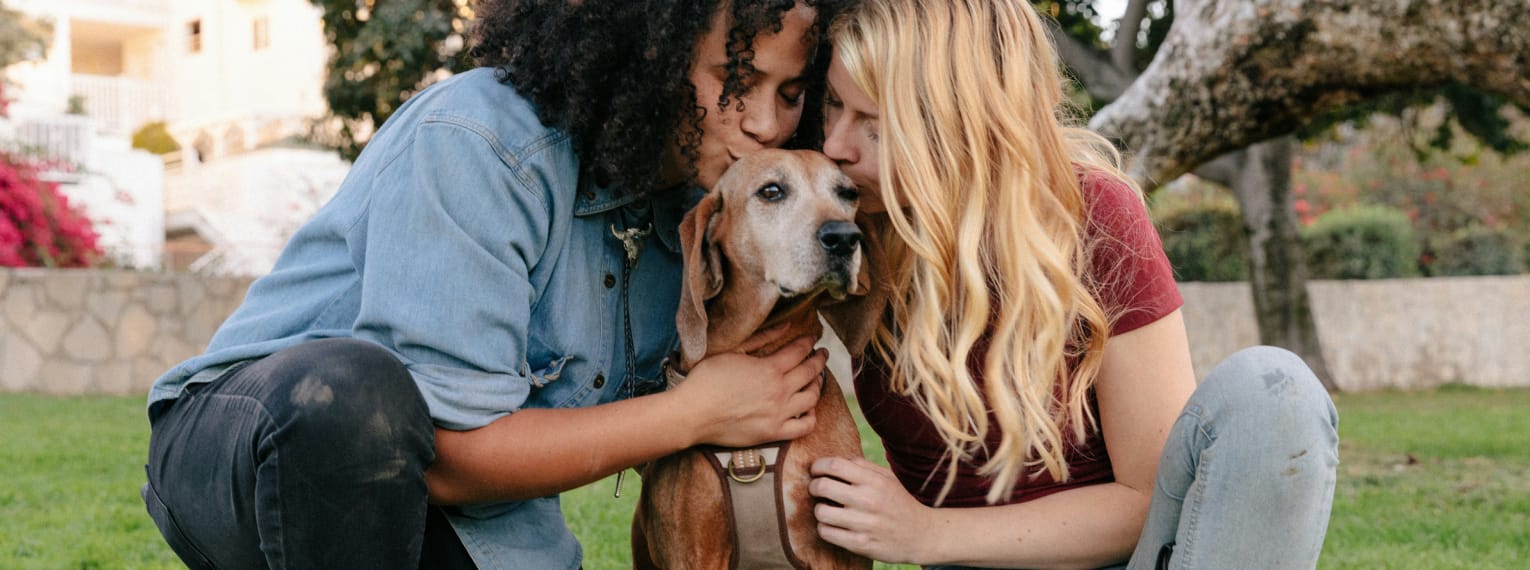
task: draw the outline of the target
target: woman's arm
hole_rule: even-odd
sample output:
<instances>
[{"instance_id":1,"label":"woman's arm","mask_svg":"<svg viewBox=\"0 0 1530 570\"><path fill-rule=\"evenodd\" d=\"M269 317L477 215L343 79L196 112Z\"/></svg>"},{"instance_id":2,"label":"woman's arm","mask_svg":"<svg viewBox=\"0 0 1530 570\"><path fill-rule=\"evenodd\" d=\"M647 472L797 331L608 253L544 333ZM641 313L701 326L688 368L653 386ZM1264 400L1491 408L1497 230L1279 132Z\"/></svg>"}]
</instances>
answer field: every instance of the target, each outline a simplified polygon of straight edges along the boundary
<instances>
[{"instance_id":1,"label":"woman's arm","mask_svg":"<svg viewBox=\"0 0 1530 570\"><path fill-rule=\"evenodd\" d=\"M810 432L816 420L812 413L820 392L819 378L827 357L825 352L812 350L813 338L803 337L769 356L757 358L739 354L720 354L699 362L684 383L664 393L585 408L563 409L523 409L473 431L436 430L436 461L425 473L432 503L453 504L526 499L554 494L596 481L610 474L701 443L738 446L793 439ZM785 328L760 336L745 345L746 350L772 342Z\"/></svg>"},{"instance_id":2,"label":"woman's arm","mask_svg":"<svg viewBox=\"0 0 1530 570\"><path fill-rule=\"evenodd\" d=\"M815 510L824 540L879 560L925 564L956 564L984 567L1096 567L1121 562L1131 554L1146 518L1159 457L1168 433L1195 386L1181 312L1177 310L1152 323L1109 339L1096 387L1101 423L1116 481L1073 489L1021 504L975 508L929 508L917 502L887 469L862 460L826 459L815 462L810 493L845 506L818 505Z\"/></svg>"},{"instance_id":3,"label":"woman's arm","mask_svg":"<svg viewBox=\"0 0 1530 570\"><path fill-rule=\"evenodd\" d=\"M824 356L811 354L810 339L761 359L729 354L698 363L687 381L670 393L585 409L525 409L533 385L522 371L530 338L531 300L537 297L528 276L546 249L556 214L552 190L526 181L568 178L575 173L535 153L520 153L515 168L504 162L503 142L455 120L426 119L414 127L408 143L375 177L369 197L367 222L348 229L352 254L361 258L362 288L354 336L392 349L411 373L436 422L436 459L425 475L433 502L464 503L531 498L567 490L699 442L743 445L796 437L811 429L813 417L794 418L813 409Z\"/></svg>"}]
</instances>

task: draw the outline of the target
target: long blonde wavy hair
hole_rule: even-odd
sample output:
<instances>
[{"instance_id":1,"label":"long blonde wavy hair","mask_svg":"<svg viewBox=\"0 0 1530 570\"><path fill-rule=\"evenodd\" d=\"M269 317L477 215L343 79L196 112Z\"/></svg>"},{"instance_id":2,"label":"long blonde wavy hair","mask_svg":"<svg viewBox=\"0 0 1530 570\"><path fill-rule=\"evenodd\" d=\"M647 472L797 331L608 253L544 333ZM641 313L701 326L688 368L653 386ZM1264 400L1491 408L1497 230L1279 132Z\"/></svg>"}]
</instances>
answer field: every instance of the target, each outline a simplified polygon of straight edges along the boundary
<instances>
[{"instance_id":1,"label":"long blonde wavy hair","mask_svg":"<svg viewBox=\"0 0 1530 570\"><path fill-rule=\"evenodd\" d=\"M950 469L939 498L951 491L958 461L971 460L982 450L988 457L978 472L992 479L988 503L1005 500L1024 473L1046 471L1059 481L1067 480L1066 443L1083 439L1096 423L1088 396L1099 370L1111 318L1096 299L1089 272L1086 208L1079 183L1082 172L1102 171L1129 183L1118 167L1120 156L1106 140L1081 128L1065 98L1058 61L1039 17L1025 0L866 0L841 18L831 30L837 58L880 111L880 179L891 228L884 237L891 274L891 321L884 321L871 340L872 356L888 367L892 391L911 398L932 421L947 446ZM968 366L975 344L987 333L989 342L979 381ZM985 449L985 435L997 428L1002 435L997 449Z\"/></svg>"}]
</instances>

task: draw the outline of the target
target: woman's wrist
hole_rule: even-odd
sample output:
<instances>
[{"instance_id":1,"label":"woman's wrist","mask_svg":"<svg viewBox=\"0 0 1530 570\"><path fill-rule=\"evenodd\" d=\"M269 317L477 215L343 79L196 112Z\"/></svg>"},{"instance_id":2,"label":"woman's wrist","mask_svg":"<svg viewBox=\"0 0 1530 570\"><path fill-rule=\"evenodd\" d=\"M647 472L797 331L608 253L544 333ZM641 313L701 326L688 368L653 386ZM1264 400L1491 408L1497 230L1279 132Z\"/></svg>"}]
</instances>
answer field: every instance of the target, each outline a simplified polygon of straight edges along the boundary
<instances>
[{"instance_id":1,"label":"woman's wrist","mask_svg":"<svg viewBox=\"0 0 1530 570\"><path fill-rule=\"evenodd\" d=\"M665 414L671 416L675 421L671 423L682 437L682 450L707 442L710 438L711 431L715 424L711 420L704 404L699 405L691 401L694 390L689 390L679 386L671 386L666 390L652 396L663 400L661 405Z\"/></svg>"},{"instance_id":2,"label":"woman's wrist","mask_svg":"<svg viewBox=\"0 0 1530 570\"><path fill-rule=\"evenodd\" d=\"M939 565L952 563L953 559L948 552L944 552L944 546L951 543L947 535L951 522L943 509L921 505L920 516L916 518L915 527L926 530L916 534L917 539L911 542L908 563L923 566Z\"/></svg>"}]
</instances>

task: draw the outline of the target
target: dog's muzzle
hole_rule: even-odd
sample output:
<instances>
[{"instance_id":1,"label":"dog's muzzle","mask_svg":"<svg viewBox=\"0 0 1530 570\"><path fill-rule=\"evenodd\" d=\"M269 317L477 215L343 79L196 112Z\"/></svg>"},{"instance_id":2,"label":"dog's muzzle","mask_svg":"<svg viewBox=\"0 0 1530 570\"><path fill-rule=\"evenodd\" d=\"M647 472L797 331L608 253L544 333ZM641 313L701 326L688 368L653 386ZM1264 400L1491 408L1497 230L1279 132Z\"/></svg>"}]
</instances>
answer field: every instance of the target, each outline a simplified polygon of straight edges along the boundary
<instances>
[{"instance_id":1,"label":"dog's muzzle","mask_svg":"<svg viewBox=\"0 0 1530 570\"><path fill-rule=\"evenodd\" d=\"M817 238L821 247L832 257L847 258L855 253L862 240L862 234L859 228L853 222L843 221L829 221L820 226L817 232Z\"/></svg>"}]
</instances>

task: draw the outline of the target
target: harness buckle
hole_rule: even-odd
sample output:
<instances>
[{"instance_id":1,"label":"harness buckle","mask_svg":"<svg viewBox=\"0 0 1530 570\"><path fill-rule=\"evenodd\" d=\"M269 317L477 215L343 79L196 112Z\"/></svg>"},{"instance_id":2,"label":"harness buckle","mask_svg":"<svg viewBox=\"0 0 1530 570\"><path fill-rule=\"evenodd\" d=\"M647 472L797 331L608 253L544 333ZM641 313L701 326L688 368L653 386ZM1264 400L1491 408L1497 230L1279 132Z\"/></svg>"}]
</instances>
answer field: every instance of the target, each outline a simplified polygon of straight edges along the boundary
<instances>
[{"instance_id":1,"label":"harness buckle","mask_svg":"<svg viewBox=\"0 0 1530 570\"><path fill-rule=\"evenodd\" d=\"M768 469L764 462L758 449L735 450L727 468L727 475L736 482L746 484L757 481L763 477ZM757 468L757 471L752 474L741 475L737 469L741 462L745 468Z\"/></svg>"}]
</instances>

